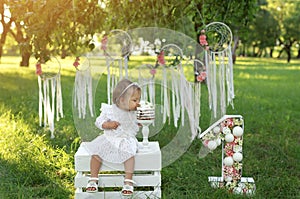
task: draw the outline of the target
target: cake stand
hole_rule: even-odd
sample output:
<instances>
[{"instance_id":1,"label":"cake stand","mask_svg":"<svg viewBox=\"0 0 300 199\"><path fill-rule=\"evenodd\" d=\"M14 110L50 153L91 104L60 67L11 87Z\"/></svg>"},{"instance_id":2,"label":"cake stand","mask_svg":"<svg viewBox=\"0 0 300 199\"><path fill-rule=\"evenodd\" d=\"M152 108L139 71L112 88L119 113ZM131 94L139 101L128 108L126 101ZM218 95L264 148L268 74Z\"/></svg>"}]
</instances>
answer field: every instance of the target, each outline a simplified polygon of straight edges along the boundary
<instances>
[{"instance_id":1,"label":"cake stand","mask_svg":"<svg viewBox=\"0 0 300 199\"><path fill-rule=\"evenodd\" d=\"M138 124L139 122L142 126L143 141L142 142L142 151L146 151L149 150L149 143L148 139L149 133L149 125L153 123L154 121L154 119L150 119L152 120L138 120Z\"/></svg>"}]
</instances>

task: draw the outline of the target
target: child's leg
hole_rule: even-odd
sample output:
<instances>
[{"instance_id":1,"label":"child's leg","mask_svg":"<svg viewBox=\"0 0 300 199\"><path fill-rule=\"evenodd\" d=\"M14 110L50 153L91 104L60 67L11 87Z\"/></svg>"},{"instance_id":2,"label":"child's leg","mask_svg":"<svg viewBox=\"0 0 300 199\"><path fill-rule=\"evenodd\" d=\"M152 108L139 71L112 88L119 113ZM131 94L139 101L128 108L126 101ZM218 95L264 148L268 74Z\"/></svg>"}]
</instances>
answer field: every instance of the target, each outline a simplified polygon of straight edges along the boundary
<instances>
[{"instance_id":1,"label":"child's leg","mask_svg":"<svg viewBox=\"0 0 300 199\"><path fill-rule=\"evenodd\" d=\"M127 195L129 195L133 194L133 182L132 180L134 169L135 160L134 157L132 157L130 158L124 162L125 172L125 180L124 184L125 184L122 190L122 194Z\"/></svg>"},{"instance_id":2,"label":"child's leg","mask_svg":"<svg viewBox=\"0 0 300 199\"><path fill-rule=\"evenodd\" d=\"M95 177L98 178L98 174L101 166L102 165L102 161L100 157L97 155L92 155L90 163L90 167L91 177Z\"/></svg>"},{"instance_id":3,"label":"child's leg","mask_svg":"<svg viewBox=\"0 0 300 199\"><path fill-rule=\"evenodd\" d=\"M133 173L134 171L134 167L135 161L134 157L132 157L130 158L124 162L125 172L125 179L129 179L132 180Z\"/></svg>"},{"instance_id":4,"label":"child's leg","mask_svg":"<svg viewBox=\"0 0 300 199\"><path fill-rule=\"evenodd\" d=\"M91 177L88 184L86 188L87 192L97 192L98 188L97 187L98 180L98 175L100 168L102 164L102 162L101 158L97 155L92 155L90 162L90 167Z\"/></svg>"}]
</instances>

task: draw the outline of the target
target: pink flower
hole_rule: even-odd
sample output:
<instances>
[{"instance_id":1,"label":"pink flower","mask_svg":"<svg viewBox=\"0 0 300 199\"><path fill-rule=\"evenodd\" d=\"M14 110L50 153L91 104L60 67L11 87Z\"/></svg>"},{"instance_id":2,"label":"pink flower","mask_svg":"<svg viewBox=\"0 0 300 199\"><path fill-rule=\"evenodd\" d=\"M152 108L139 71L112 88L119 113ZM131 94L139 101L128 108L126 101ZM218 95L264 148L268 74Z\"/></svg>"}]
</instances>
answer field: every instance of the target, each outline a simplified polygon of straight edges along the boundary
<instances>
[{"instance_id":1,"label":"pink flower","mask_svg":"<svg viewBox=\"0 0 300 199\"><path fill-rule=\"evenodd\" d=\"M232 176L233 172L233 167L231 166L224 166L224 171L223 171L225 176Z\"/></svg>"},{"instance_id":2,"label":"pink flower","mask_svg":"<svg viewBox=\"0 0 300 199\"><path fill-rule=\"evenodd\" d=\"M205 147L209 146L208 145L208 142L211 140L206 140L202 142Z\"/></svg>"},{"instance_id":3,"label":"pink flower","mask_svg":"<svg viewBox=\"0 0 300 199\"><path fill-rule=\"evenodd\" d=\"M42 73L41 63L40 65L39 61L36 65L36 73L37 75L41 75Z\"/></svg>"},{"instance_id":4,"label":"pink flower","mask_svg":"<svg viewBox=\"0 0 300 199\"><path fill-rule=\"evenodd\" d=\"M150 72L150 74L155 75L156 73L156 69L151 69Z\"/></svg>"},{"instance_id":5,"label":"pink flower","mask_svg":"<svg viewBox=\"0 0 300 199\"><path fill-rule=\"evenodd\" d=\"M200 73L196 78L198 82L203 82L206 78L206 72L204 71Z\"/></svg>"},{"instance_id":6,"label":"pink flower","mask_svg":"<svg viewBox=\"0 0 300 199\"><path fill-rule=\"evenodd\" d=\"M79 56L78 58L77 56L73 64L73 65L76 69L80 64L79 62L80 60Z\"/></svg>"},{"instance_id":7,"label":"pink flower","mask_svg":"<svg viewBox=\"0 0 300 199\"><path fill-rule=\"evenodd\" d=\"M201 35L199 37L199 41L200 45L205 47L205 50L209 50L209 48L206 35L205 34L205 30L201 30Z\"/></svg>"},{"instance_id":8,"label":"pink flower","mask_svg":"<svg viewBox=\"0 0 300 199\"><path fill-rule=\"evenodd\" d=\"M241 178L241 174L240 174L239 170L238 170L231 166L224 166L224 168L223 172L225 177L229 176L233 178L233 180L237 180Z\"/></svg>"},{"instance_id":9,"label":"pink flower","mask_svg":"<svg viewBox=\"0 0 300 199\"><path fill-rule=\"evenodd\" d=\"M201 75L198 75L196 78L198 82L202 82L206 79L203 79Z\"/></svg>"},{"instance_id":10,"label":"pink flower","mask_svg":"<svg viewBox=\"0 0 300 199\"><path fill-rule=\"evenodd\" d=\"M208 44L207 40L206 39L206 35L203 34L199 36L199 39L200 45L205 46L209 45Z\"/></svg>"},{"instance_id":11,"label":"pink flower","mask_svg":"<svg viewBox=\"0 0 300 199\"><path fill-rule=\"evenodd\" d=\"M227 150L226 152L226 156L233 156L234 152L231 150Z\"/></svg>"},{"instance_id":12,"label":"pink flower","mask_svg":"<svg viewBox=\"0 0 300 199\"><path fill-rule=\"evenodd\" d=\"M73 66L77 68L80 64L78 61L75 61L73 64Z\"/></svg>"},{"instance_id":13,"label":"pink flower","mask_svg":"<svg viewBox=\"0 0 300 199\"><path fill-rule=\"evenodd\" d=\"M235 181L240 179L241 177L241 173L239 169L238 171L235 167L231 166L224 166L224 170L223 171L224 177L230 176Z\"/></svg>"},{"instance_id":14,"label":"pink flower","mask_svg":"<svg viewBox=\"0 0 300 199\"><path fill-rule=\"evenodd\" d=\"M223 125L228 127L231 128L233 127L234 123L233 122L233 118L229 118L224 121Z\"/></svg>"},{"instance_id":15,"label":"pink flower","mask_svg":"<svg viewBox=\"0 0 300 199\"><path fill-rule=\"evenodd\" d=\"M161 65L165 65L164 52L165 51L161 51L157 56L158 63Z\"/></svg>"},{"instance_id":16,"label":"pink flower","mask_svg":"<svg viewBox=\"0 0 300 199\"><path fill-rule=\"evenodd\" d=\"M107 46L108 39L106 35L102 38L101 43L101 50L106 50Z\"/></svg>"}]
</instances>

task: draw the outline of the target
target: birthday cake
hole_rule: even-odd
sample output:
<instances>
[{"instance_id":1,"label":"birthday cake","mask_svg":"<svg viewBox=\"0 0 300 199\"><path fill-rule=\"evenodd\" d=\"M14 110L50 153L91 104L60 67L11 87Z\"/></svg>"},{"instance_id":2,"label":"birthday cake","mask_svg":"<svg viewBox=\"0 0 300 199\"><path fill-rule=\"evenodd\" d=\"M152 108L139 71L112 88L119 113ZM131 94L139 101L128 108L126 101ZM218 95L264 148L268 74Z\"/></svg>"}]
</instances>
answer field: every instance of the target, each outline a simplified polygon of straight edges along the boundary
<instances>
[{"instance_id":1,"label":"birthday cake","mask_svg":"<svg viewBox=\"0 0 300 199\"><path fill-rule=\"evenodd\" d=\"M136 113L138 121L139 120L154 120L155 118L155 109L153 104L149 102L143 101L140 102L140 107L138 107Z\"/></svg>"}]
</instances>

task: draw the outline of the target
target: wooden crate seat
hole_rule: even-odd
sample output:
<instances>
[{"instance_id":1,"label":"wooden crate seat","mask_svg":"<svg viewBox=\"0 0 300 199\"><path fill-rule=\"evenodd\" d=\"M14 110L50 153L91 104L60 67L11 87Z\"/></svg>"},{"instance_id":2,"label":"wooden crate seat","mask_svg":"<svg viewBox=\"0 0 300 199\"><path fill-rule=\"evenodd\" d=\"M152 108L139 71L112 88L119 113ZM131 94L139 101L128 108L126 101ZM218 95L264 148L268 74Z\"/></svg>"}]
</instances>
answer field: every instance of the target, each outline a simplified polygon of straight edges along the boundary
<instances>
[{"instance_id":1,"label":"wooden crate seat","mask_svg":"<svg viewBox=\"0 0 300 199\"><path fill-rule=\"evenodd\" d=\"M112 199L123 198L121 194L121 190L124 183L124 164L116 164L104 162L101 168L101 170L98 176L99 178L99 184L98 182L99 191L95 193L89 193L85 192L85 188L87 184L90 174L90 162L91 156L87 151L85 147L86 142L82 142L78 150L75 155L75 169L77 173L75 177L75 199L91 198L99 198ZM142 143L139 143L139 150L135 157L135 171L133 179L136 183L134 187L135 189L133 198L161 198L161 154L160 147L158 142L149 142L148 148L144 149Z\"/></svg>"}]
</instances>

